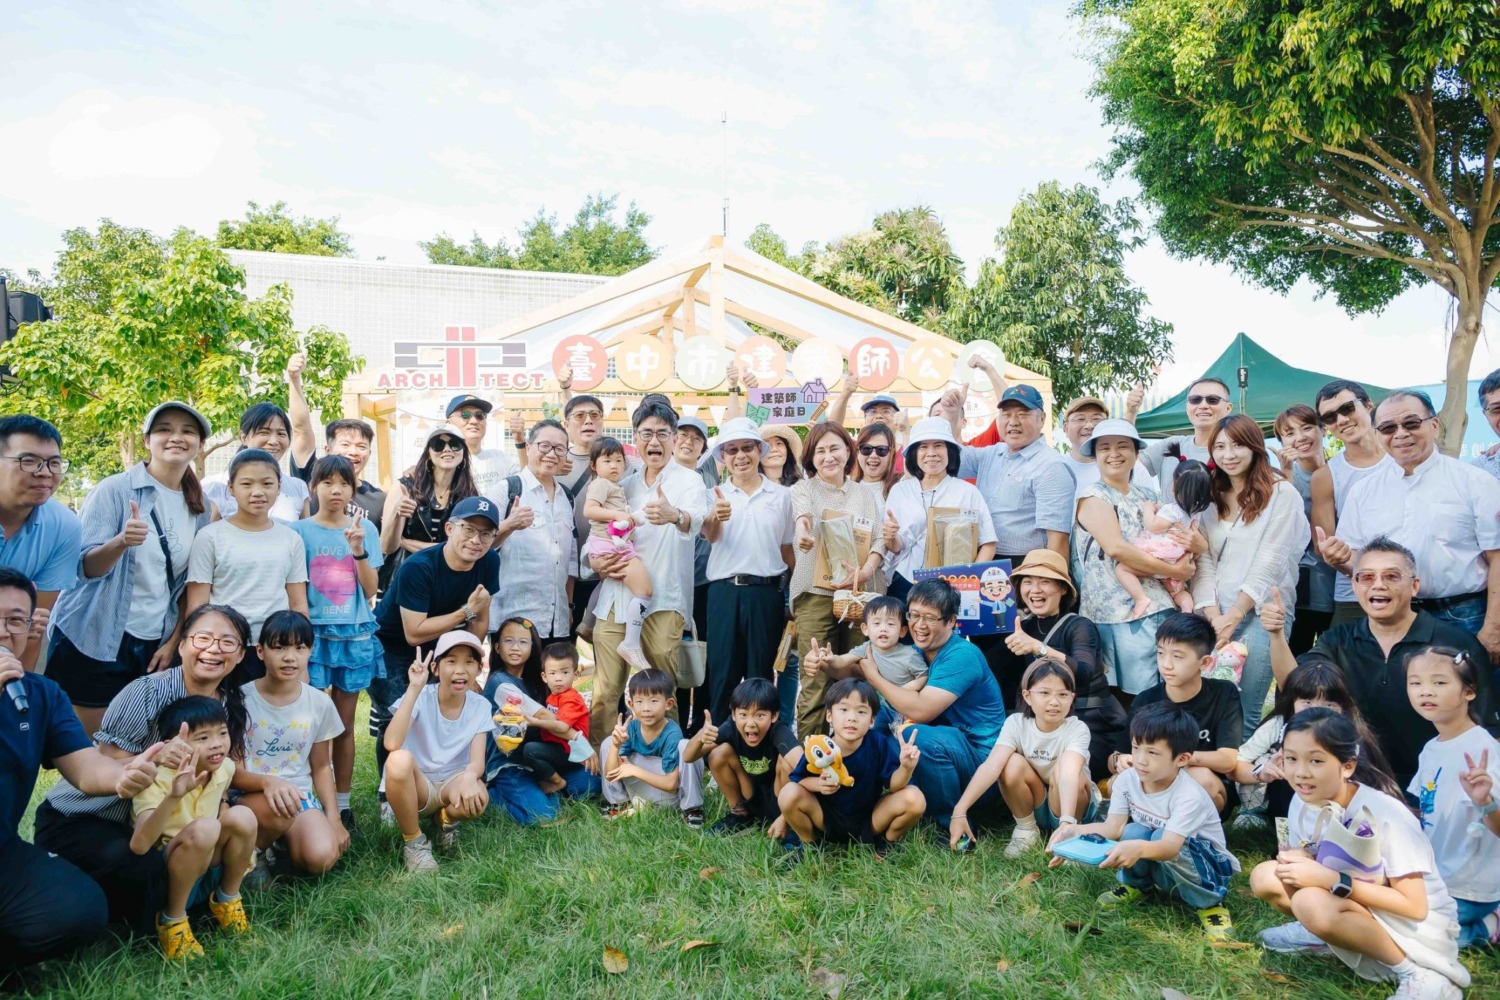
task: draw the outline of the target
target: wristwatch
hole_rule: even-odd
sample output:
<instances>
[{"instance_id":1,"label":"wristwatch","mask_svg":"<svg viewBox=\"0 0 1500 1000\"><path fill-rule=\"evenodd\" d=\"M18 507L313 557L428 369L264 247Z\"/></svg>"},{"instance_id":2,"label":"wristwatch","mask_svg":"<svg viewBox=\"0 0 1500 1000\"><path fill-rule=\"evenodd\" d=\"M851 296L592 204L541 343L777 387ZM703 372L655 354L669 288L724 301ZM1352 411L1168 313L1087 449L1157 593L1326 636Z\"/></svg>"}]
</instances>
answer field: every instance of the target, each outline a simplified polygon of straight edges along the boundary
<instances>
[{"instance_id":1,"label":"wristwatch","mask_svg":"<svg viewBox=\"0 0 1500 1000\"><path fill-rule=\"evenodd\" d=\"M477 614L471 610L464 608L464 624L466 625L471 623L477 619Z\"/></svg>"},{"instance_id":2,"label":"wristwatch","mask_svg":"<svg viewBox=\"0 0 1500 1000\"><path fill-rule=\"evenodd\" d=\"M1340 872L1338 882L1330 891L1333 896L1342 899L1348 899L1352 893L1353 884L1350 874L1346 872Z\"/></svg>"},{"instance_id":3,"label":"wristwatch","mask_svg":"<svg viewBox=\"0 0 1500 1000\"><path fill-rule=\"evenodd\" d=\"M1046 644L1042 644L1039 649L1038 656L1045 658L1050 656L1051 650Z\"/></svg>"}]
</instances>

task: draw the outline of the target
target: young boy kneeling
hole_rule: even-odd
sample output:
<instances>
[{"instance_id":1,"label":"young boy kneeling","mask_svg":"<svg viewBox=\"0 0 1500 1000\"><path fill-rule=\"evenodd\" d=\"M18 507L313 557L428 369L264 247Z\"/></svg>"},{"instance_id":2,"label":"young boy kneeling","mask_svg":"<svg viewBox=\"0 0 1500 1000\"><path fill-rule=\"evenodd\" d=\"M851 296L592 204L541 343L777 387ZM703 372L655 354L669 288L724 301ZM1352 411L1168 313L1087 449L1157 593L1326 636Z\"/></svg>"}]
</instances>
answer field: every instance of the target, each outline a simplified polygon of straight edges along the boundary
<instances>
[{"instance_id":1,"label":"young boy kneeling","mask_svg":"<svg viewBox=\"0 0 1500 1000\"><path fill-rule=\"evenodd\" d=\"M408 688L402 700L393 707L393 716L383 740L388 752L382 785L403 836L403 863L407 871L430 871L438 868L429 839L421 832L420 818L438 815L440 846L451 849L456 839L457 822L481 817L490 802L484 782L487 743L494 728L489 701L474 689L483 651L480 641L468 631L445 632L425 661L419 654L408 670ZM430 684L430 666L435 663L437 684Z\"/></svg>"},{"instance_id":2,"label":"young boy kneeling","mask_svg":"<svg viewBox=\"0 0 1500 1000\"><path fill-rule=\"evenodd\" d=\"M626 703L632 716L628 723L622 717L599 749L604 771L605 818L614 819L634 811L628 804L634 801L676 805L681 809L685 823L696 829L703 825L703 764L701 759L689 761L682 755L687 743L678 724L667 717L675 705L676 680L662 670L649 669L638 672L628 681Z\"/></svg>"},{"instance_id":3,"label":"young boy kneeling","mask_svg":"<svg viewBox=\"0 0 1500 1000\"><path fill-rule=\"evenodd\" d=\"M831 766L814 775L805 756L797 765L778 797L782 814L800 842L786 845L794 862L800 859L804 844L853 842L873 845L878 856L884 856L923 815L926 801L921 791L908 783L920 757L913 730L910 742L900 742L887 731L871 729L881 701L872 685L860 678L844 678L831 684L825 693L826 717L850 784L844 784Z\"/></svg>"},{"instance_id":4,"label":"young boy kneeling","mask_svg":"<svg viewBox=\"0 0 1500 1000\"><path fill-rule=\"evenodd\" d=\"M246 806L228 806L226 794L236 766L229 758L231 747L228 716L222 703L210 697L188 696L163 706L156 723L157 733L180 733L186 726L187 740L193 747L192 757L178 770L160 766L154 783L133 798L134 832L129 847L140 856L156 849L164 852L168 876L166 905L157 918L158 938L166 959L193 959L205 954L191 931L186 909L207 897L208 907L222 929L240 935L250 930L240 895L241 882L251 864L257 831L256 816ZM218 886L210 894L217 873Z\"/></svg>"},{"instance_id":5,"label":"young boy kneeling","mask_svg":"<svg viewBox=\"0 0 1500 1000\"><path fill-rule=\"evenodd\" d=\"M803 757L801 746L791 729L779 721L780 696L773 682L762 678L751 678L740 683L731 694L732 720L717 728L705 711L705 724L683 749L682 760L689 763L707 757L708 767L729 808L725 816L706 831L711 835L730 835L756 824L768 826L768 836L783 839L788 831L778 803L778 795Z\"/></svg>"},{"instance_id":6,"label":"young boy kneeling","mask_svg":"<svg viewBox=\"0 0 1500 1000\"><path fill-rule=\"evenodd\" d=\"M1113 780L1108 818L1101 823L1062 827L1053 835L1052 844L1075 836L1097 834L1118 842L1099 867L1118 870L1119 885L1099 897L1100 906L1108 911L1139 902L1154 889L1195 908L1205 932L1213 939L1229 939L1233 930L1232 919L1223 904L1233 874L1241 870L1237 858L1228 851L1223 828L1211 796L1186 771L1199 740L1198 723L1184 708L1169 702L1157 702L1132 715L1130 767Z\"/></svg>"}]
</instances>

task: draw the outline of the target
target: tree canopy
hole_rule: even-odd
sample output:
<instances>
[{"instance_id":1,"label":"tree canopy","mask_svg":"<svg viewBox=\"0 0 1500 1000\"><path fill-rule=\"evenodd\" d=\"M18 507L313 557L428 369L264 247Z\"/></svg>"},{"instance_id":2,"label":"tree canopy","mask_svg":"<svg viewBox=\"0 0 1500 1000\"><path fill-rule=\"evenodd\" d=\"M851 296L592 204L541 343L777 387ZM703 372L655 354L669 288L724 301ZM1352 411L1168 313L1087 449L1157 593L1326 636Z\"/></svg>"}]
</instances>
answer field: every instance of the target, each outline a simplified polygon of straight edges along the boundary
<instances>
[{"instance_id":1,"label":"tree canopy","mask_svg":"<svg viewBox=\"0 0 1500 1000\"><path fill-rule=\"evenodd\" d=\"M419 244L432 263L522 270L610 275L622 274L654 259L658 252L647 243L644 233L652 218L631 202L625 211L622 224L615 219L619 195L589 195L567 226L559 230L558 217L542 208L518 232L518 244L514 249L503 237L490 244L475 231L467 244L459 243L445 232Z\"/></svg>"},{"instance_id":2,"label":"tree canopy","mask_svg":"<svg viewBox=\"0 0 1500 1000\"><path fill-rule=\"evenodd\" d=\"M250 200L243 220L222 220L219 224L215 243L222 248L328 256L352 256L354 251L349 236L338 229L338 216L325 219L295 218L288 214L286 202L279 201L264 209Z\"/></svg>"},{"instance_id":3,"label":"tree canopy","mask_svg":"<svg viewBox=\"0 0 1500 1000\"><path fill-rule=\"evenodd\" d=\"M290 289L279 284L255 300L244 295L244 275L213 242L183 229L164 240L143 229L122 227L105 218L94 233L84 228L67 231L46 296L53 320L23 325L12 340L0 347L0 363L9 366L18 381L8 390L7 409L41 414L59 426L78 475L96 478L114 472L134 460L142 420L155 404L174 398L194 404L218 430L234 428L242 411L253 402L270 400L286 405L286 387L281 375L291 354L301 349L308 355L306 386L313 409L338 409L344 378L362 368L343 335L318 326L303 333L293 330Z\"/></svg>"},{"instance_id":4,"label":"tree canopy","mask_svg":"<svg viewBox=\"0 0 1500 1000\"><path fill-rule=\"evenodd\" d=\"M1433 282L1454 297L1456 318L1448 352L1443 447L1451 453L1462 443L1467 372L1481 329L1485 299L1500 273L1500 181L1495 174L1500 142L1500 22L1493 0L1315 0L1293 5L1280 0L1084 0L1083 14L1100 39L1095 90L1116 133L1106 170L1127 172L1139 183L1165 245L1173 254L1226 260L1249 280L1283 292L1304 278L1352 312L1380 309L1413 283Z\"/></svg>"}]
</instances>

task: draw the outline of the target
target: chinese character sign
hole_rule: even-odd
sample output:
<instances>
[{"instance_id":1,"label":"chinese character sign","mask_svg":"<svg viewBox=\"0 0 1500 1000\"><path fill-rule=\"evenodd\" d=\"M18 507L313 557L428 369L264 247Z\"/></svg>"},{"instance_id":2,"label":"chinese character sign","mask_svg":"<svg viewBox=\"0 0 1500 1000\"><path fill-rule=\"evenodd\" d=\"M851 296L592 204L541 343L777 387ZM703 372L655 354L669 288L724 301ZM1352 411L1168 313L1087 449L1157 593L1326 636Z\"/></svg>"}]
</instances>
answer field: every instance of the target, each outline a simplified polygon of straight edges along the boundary
<instances>
[{"instance_id":1,"label":"chinese character sign","mask_svg":"<svg viewBox=\"0 0 1500 1000\"><path fill-rule=\"evenodd\" d=\"M563 339L554 350L552 360L554 374L561 380L571 368L572 377L571 388L577 392L583 392L595 388L603 382L607 371L607 355L602 345L592 336L572 336Z\"/></svg>"},{"instance_id":2,"label":"chinese character sign","mask_svg":"<svg viewBox=\"0 0 1500 1000\"><path fill-rule=\"evenodd\" d=\"M701 391L714 389L725 380L729 356L727 351L713 336L700 335L685 339L676 352L676 368L679 379L689 388Z\"/></svg>"},{"instance_id":3,"label":"chinese character sign","mask_svg":"<svg viewBox=\"0 0 1500 1000\"><path fill-rule=\"evenodd\" d=\"M759 425L772 424L799 424L816 422L826 412L828 391L821 380L814 380L796 388L761 388L749 390L746 414Z\"/></svg>"},{"instance_id":4,"label":"chinese character sign","mask_svg":"<svg viewBox=\"0 0 1500 1000\"><path fill-rule=\"evenodd\" d=\"M895 346L890 342L880 337L870 337L856 343L850 352L849 365L850 373L858 379L860 388L864 390L879 391L887 388L897 379L899 359Z\"/></svg>"},{"instance_id":5,"label":"chinese character sign","mask_svg":"<svg viewBox=\"0 0 1500 1000\"><path fill-rule=\"evenodd\" d=\"M844 355L838 344L827 338L814 337L803 341L793 350L791 357L791 373L799 383L805 383L813 379L820 379L829 390L835 389L842 380L844 372Z\"/></svg>"},{"instance_id":6,"label":"chinese character sign","mask_svg":"<svg viewBox=\"0 0 1500 1000\"><path fill-rule=\"evenodd\" d=\"M777 342L766 336L756 336L747 339L740 344L735 352L735 359L741 370L751 372L763 387L777 386L785 374L786 368L785 352Z\"/></svg>"},{"instance_id":7,"label":"chinese character sign","mask_svg":"<svg viewBox=\"0 0 1500 1000\"><path fill-rule=\"evenodd\" d=\"M923 390L936 390L946 385L952 372L952 356L950 343L942 338L931 337L916 341L907 348L902 365L903 374L914 387Z\"/></svg>"},{"instance_id":8,"label":"chinese character sign","mask_svg":"<svg viewBox=\"0 0 1500 1000\"><path fill-rule=\"evenodd\" d=\"M667 379L672 370L672 353L670 345L650 334L635 334L622 339L615 355L616 372L621 381L630 388L645 391L655 389Z\"/></svg>"},{"instance_id":9,"label":"chinese character sign","mask_svg":"<svg viewBox=\"0 0 1500 1000\"><path fill-rule=\"evenodd\" d=\"M998 346L988 341L972 341L961 350L955 361L955 368L959 379L967 383L973 391L984 393L992 391L994 387L991 381L984 372L970 365L970 359L976 355L985 357L1003 376L1006 362L1003 352Z\"/></svg>"}]
</instances>

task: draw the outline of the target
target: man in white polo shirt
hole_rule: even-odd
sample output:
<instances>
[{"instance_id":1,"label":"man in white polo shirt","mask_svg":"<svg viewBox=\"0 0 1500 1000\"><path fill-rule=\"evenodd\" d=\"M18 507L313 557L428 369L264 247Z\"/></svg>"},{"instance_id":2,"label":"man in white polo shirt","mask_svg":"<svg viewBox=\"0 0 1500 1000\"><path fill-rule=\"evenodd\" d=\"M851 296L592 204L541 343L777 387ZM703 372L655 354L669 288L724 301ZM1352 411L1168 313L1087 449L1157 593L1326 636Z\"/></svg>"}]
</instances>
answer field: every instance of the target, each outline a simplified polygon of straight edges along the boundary
<instances>
[{"instance_id":1,"label":"man in white polo shirt","mask_svg":"<svg viewBox=\"0 0 1500 1000\"><path fill-rule=\"evenodd\" d=\"M1398 390L1386 398L1375 411L1375 426L1396 464L1367 476L1351 489L1335 538L1321 531L1320 550L1326 562L1345 574L1351 573L1354 553L1382 534L1413 551L1422 588L1413 606L1476 636L1495 662L1500 662L1500 483L1480 469L1437 452L1440 423L1430 398L1421 390Z\"/></svg>"},{"instance_id":2,"label":"man in white polo shirt","mask_svg":"<svg viewBox=\"0 0 1500 1000\"><path fill-rule=\"evenodd\" d=\"M1069 404L1063 414L1062 427L1070 448L1063 456L1073 474L1075 485L1075 501L1082 498L1085 491L1101 477L1094 457L1083 455L1082 444L1090 438L1095 427L1108 417L1107 404L1097 397L1082 397ZM1132 471L1131 480L1133 484L1157 489L1157 478L1138 461ZM1171 497L1162 495L1161 502L1170 502Z\"/></svg>"}]
</instances>

